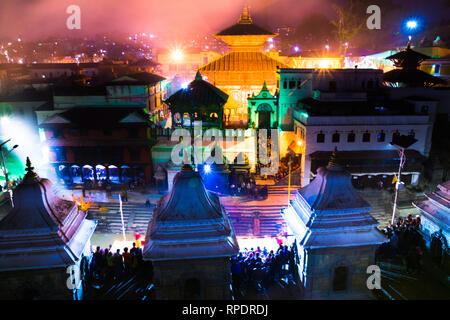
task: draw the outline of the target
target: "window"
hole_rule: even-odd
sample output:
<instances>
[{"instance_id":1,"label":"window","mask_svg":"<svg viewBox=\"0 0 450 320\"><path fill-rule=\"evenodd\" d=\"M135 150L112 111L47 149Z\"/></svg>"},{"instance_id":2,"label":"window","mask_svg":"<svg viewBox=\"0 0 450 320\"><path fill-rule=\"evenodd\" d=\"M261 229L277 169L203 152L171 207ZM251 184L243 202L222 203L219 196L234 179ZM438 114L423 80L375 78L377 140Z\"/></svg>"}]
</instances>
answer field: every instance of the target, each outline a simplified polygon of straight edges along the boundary
<instances>
[{"instance_id":1,"label":"window","mask_svg":"<svg viewBox=\"0 0 450 320\"><path fill-rule=\"evenodd\" d=\"M393 134L392 138L392 142L395 142L396 141L399 136L400 138L400 133L397 129Z\"/></svg>"},{"instance_id":2,"label":"window","mask_svg":"<svg viewBox=\"0 0 450 320\"><path fill-rule=\"evenodd\" d=\"M347 137L347 142L355 142L355 134L353 131L349 133Z\"/></svg>"},{"instance_id":3,"label":"window","mask_svg":"<svg viewBox=\"0 0 450 320\"><path fill-rule=\"evenodd\" d=\"M297 89L300 89L302 85L302 80L300 79L298 79L297 84Z\"/></svg>"},{"instance_id":4,"label":"window","mask_svg":"<svg viewBox=\"0 0 450 320\"><path fill-rule=\"evenodd\" d=\"M439 64L435 64L434 67L434 74L435 76L440 74L440 69L441 65Z\"/></svg>"},{"instance_id":5,"label":"window","mask_svg":"<svg viewBox=\"0 0 450 320\"><path fill-rule=\"evenodd\" d=\"M382 131L378 133L377 136L377 141L380 142L384 142L385 140L385 133Z\"/></svg>"},{"instance_id":6,"label":"window","mask_svg":"<svg viewBox=\"0 0 450 320\"><path fill-rule=\"evenodd\" d=\"M334 269L333 286L333 291L343 291L347 289L348 269L347 267L338 267Z\"/></svg>"},{"instance_id":7,"label":"window","mask_svg":"<svg viewBox=\"0 0 450 320\"><path fill-rule=\"evenodd\" d=\"M317 143L324 143L325 137L324 133L320 132L317 136Z\"/></svg>"},{"instance_id":8,"label":"window","mask_svg":"<svg viewBox=\"0 0 450 320\"><path fill-rule=\"evenodd\" d=\"M362 89L365 89L365 80L363 80L362 83Z\"/></svg>"},{"instance_id":9,"label":"window","mask_svg":"<svg viewBox=\"0 0 450 320\"><path fill-rule=\"evenodd\" d=\"M366 131L363 135L362 142L370 142L370 133Z\"/></svg>"},{"instance_id":10,"label":"window","mask_svg":"<svg viewBox=\"0 0 450 320\"><path fill-rule=\"evenodd\" d=\"M289 82L289 89L294 89L296 84L296 82L292 80L290 81Z\"/></svg>"},{"instance_id":11,"label":"window","mask_svg":"<svg viewBox=\"0 0 450 320\"><path fill-rule=\"evenodd\" d=\"M340 139L340 137L339 132L338 134L337 132L333 134L332 137L332 142L334 143L338 143Z\"/></svg>"},{"instance_id":12,"label":"window","mask_svg":"<svg viewBox=\"0 0 450 320\"><path fill-rule=\"evenodd\" d=\"M283 89L287 89L287 81L285 81L287 80L283 81Z\"/></svg>"}]
</instances>

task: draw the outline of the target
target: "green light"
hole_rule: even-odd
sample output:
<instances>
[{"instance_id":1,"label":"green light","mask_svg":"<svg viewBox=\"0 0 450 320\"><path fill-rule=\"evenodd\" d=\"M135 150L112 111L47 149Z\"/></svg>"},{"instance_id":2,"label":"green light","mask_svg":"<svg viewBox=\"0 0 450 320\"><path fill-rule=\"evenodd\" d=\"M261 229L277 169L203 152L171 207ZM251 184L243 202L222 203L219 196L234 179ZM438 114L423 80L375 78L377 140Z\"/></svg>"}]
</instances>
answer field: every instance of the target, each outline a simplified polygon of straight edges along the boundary
<instances>
[{"instance_id":1,"label":"green light","mask_svg":"<svg viewBox=\"0 0 450 320\"><path fill-rule=\"evenodd\" d=\"M304 118L308 118L309 116L306 112L302 112L301 114Z\"/></svg>"}]
</instances>

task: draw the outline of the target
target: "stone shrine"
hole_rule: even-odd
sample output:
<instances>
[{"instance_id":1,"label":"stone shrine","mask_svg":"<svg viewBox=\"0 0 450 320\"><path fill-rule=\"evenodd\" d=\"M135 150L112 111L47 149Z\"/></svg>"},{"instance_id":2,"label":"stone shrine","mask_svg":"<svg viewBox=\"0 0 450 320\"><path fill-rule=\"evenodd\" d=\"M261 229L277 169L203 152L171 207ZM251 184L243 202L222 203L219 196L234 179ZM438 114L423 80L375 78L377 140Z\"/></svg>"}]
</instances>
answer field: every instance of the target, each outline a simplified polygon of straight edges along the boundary
<instances>
[{"instance_id":1,"label":"stone shrine","mask_svg":"<svg viewBox=\"0 0 450 320\"><path fill-rule=\"evenodd\" d=\"M231 286L230 257L237 254L239 249L236 237L228 215L216 195L207 191L199 173L194 171L191 165L184 165L181 170L174 178L173 186L168 194L162 198L154 212L147 231L146 240L143 253L144 259L152 261L154 270L155 299L231 299Z\"/></svg>"}]
</instances>

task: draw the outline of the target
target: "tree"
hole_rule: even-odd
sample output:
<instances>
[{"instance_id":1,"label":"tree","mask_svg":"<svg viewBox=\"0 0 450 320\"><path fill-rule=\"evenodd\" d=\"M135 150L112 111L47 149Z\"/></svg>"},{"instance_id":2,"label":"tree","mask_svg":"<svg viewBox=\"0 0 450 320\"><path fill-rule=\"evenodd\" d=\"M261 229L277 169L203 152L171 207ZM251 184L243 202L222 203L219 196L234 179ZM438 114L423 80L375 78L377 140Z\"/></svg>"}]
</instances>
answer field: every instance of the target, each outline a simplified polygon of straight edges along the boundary
<instances>
[{"instance_id":1,"label":"tree","mask_svg":"<svg viewBox=\"0 0 450 320\"><path fill-rule=\"evenodd\" d=\"M350 0L348 4L344 6L341 6L334 4L333 7L335 9L337 16L336 20L332 20L331 23L335 28L334 32L335 32L338 43L338 53L340 54L342 50L343 45L350 42L352 40L365 24L365 17L364 15L365 11L361 11L361 6L357 4L352 0Z\"/></svg>"}]
</instances>

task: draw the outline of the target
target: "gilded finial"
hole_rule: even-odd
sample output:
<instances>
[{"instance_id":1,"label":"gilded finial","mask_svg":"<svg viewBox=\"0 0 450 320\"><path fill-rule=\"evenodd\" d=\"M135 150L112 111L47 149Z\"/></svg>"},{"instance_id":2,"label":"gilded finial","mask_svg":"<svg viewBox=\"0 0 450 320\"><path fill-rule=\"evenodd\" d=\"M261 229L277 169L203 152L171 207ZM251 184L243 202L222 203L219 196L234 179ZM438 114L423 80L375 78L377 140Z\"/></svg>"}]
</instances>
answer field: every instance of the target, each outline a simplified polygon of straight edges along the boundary
<instances>
[{"instance_id":1,"label":"gilded finial","mask_svg":"<svg viewBox=\"0 0 450 320\"><path fill-rule=\"evenodd\" d=\"M38 176L34 171L34 166L33 168L30 160L29 157L27 157L26 162L26 166L25 171L27 171L24 178L26 180L31 180L37 178L38 178Z\"/></svg>"},{"instance_id":2,"label":"gilded finial","mask_svg":"<svg viewBox=\"0 0 450 320\"><path fill-rule=\"evenodd\" d=\"M329 161L328 166L333 167L338 167L341 165L338 162L338 156L337 158L338 151L336 146L331 156Z\"/></svg>"},{"instance_id":3,"label":"gilded finial","mask_svg":"<svg viewBox=\"0 0 450 320\"><path fill-rule=\"evenodd\" d=\"M252 24L252 20L249 14L248 8L247 4L246 6L244 6L243 12L240 18L239 23L242 24Z\"/></svg>"}]
</instances>

